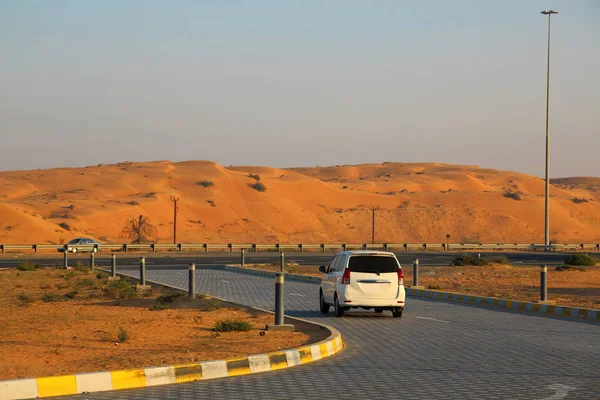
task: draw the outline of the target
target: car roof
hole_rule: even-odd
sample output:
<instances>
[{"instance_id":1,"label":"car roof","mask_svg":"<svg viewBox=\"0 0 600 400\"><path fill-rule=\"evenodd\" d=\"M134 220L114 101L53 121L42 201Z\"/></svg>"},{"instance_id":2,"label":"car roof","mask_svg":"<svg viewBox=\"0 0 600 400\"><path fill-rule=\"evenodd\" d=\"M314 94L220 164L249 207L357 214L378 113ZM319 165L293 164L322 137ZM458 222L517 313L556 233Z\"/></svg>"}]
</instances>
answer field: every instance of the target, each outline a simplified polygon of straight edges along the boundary
<instances>
[{"instance_id":1,"label":"car roof","mask_svg":"<svg viewBox=\"0 0 600 400\"><path fill-rule=\"evenodd\" d=\"M372 250L356 250L352 251L343 251L337 254L342 254L351 256L352 255L360 255L387 256L395 256L395 254L391 252L380 251Z\"/></svg>"}]
</instances>

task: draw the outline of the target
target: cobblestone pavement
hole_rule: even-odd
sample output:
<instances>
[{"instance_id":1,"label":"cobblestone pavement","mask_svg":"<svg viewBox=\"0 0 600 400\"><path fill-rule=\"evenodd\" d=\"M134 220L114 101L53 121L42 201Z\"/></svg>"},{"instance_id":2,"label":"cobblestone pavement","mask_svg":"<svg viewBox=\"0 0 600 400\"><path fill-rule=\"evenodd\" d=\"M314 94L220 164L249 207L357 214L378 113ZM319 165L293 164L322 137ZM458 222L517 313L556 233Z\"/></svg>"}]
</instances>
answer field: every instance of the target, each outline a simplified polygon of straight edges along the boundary
<instances>
[{"instance_id":1,"label":"cobblestone pavement","mask_svg":"<svg viewBox=\"0 0 600 400\"><path fill-rule=\"evenodd\" d=\"M529 400L600 399L600 326L595 324L452 304L409 297L402 319L393 319L390 313L350 312L340 320L331 314L324 316L318 312L318 283L287 281L285 289L286 314L334 326L342 333L346 349L339 355L310 364L274 372L184 384L71 396L70 399L255 399L309 399L321 397L332 399L525 399ZM238 303L273 310L274 284L272 278L244 274L216 269L198 270L196 291L225 298ZM147 279L187 289L187 271L148 271Z\"/></svg>"}]
</instances>

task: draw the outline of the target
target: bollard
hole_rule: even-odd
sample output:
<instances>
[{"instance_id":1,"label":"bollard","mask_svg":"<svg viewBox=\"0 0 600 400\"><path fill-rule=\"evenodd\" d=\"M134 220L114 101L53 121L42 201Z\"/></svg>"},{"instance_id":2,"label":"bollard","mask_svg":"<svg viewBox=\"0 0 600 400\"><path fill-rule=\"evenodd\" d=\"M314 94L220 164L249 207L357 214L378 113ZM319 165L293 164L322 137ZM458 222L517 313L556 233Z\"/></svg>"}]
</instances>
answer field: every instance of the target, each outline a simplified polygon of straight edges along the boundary
<instances>
[{"instance_id":1,"label":"bollard","mask_svg":"<svg viewBox=\"0 0 600 400\"><path fill-rule=\"evenodd\" d=\"M416 257L413 261L413 286L418 286L418 273L419 261Z\"/></svg>"},{"instance_id":2,"label":"bollard","mask_svg":"<svg viewBox=\"0 0 600 400\"><path fill-rule=\"evenodd\" d=\"M547 268L546 264L541 266L540 279L540 301L544 302L547 301Z\"/></svg>"},{"instance_id":3,"label":"bollard","mask_svg":"<svg viewBox=\"0 0 600 400\"><path fill-rule=\"evenodd\" d=\"M243 249L241 249L241 253L240 258L241 258L240 262L242 268L243 267L245 266L245 250Z\"/></svg>"},{"instance_id":4,"label":"bollard","mask_svg":"<svg viewBox=\"0 0 600 400\"><path fill-rule=\"evenodd\" d=\"M284 253L282 251L280 254L280 271L284 273L285 267Z\"/></svg>"},{"instance_id":5,"label":"bollard","mask_svg":"<svg viewBox=\"0 0 600 400\"><path fill-rule=\"evenodd\" d=\"M68 247L65 247L63 260L64 264L64 269L67 269L68 267Z\"/></svg>"},{"instance_id":6,"label":"bollard","mask_svg":"<svg viewBox=\"0 0 600 400\"><path fill-rule=\"evenodd\" d=\"M275 274L275 325L283 325L284 321L284 273L279 272Z\"/></svg>"},{"instance_id":7,"label":"bollard","mask_svg":"<svg viewBox=\"0 0 600 400\"><path fill-rule=\"evenodd\" d=\"M111 277L116 277L116 255L113 253L111 257Z\"/></svg>"},{"instance_id":8,"label":"bollard","mask_svg":"<svg viewBox=\"0 0 600 400\"><path fill-rule=\"evenodd\" d=\"M90 254L90 269L93 273L95 266L95 253L93 250Z\"/></svg>"},{"instance_id":9,"label":"bollard","mask_svg":"<svg viewBox=\"0 0 600 400\"><path fill-rule=\"evenodd\" d=\"M146 262L145 257L140 257L140 285L145 286L146 284Z\"/></svg>"},{"instance_id":10,"label":"bollard","mask_svg":"<svg viewBox=\"0 0 600 400\"><path fill-rule=\"evenodd\" d=\"M275 324L267 324L265 328L268 331L294 331L296 327L292 324L284 324L284 280L285 272L275 272Z\"/></svg>"},{"instance_id":11,"label":"bollard","mask_svg":"<svg viewBox=\"0 0 600 400\"><path fill-rule=\"evenodd\" d=\"M190 300L195 298L196 286L196 268L195 263L190 263L188 268L189 272L189 278L188 276L189 284L189 288L188 292Z\"/></svg>"}]
</instances>

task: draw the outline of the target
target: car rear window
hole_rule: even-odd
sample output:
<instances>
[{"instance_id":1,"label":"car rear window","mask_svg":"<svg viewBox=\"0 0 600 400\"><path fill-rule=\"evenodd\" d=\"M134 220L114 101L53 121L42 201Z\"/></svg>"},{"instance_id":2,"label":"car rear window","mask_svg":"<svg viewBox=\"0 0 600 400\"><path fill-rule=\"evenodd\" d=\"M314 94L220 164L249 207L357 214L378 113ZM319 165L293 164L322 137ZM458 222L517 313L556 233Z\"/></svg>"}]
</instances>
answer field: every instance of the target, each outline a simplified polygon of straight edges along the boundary
<instances>
[{"instance_id":1,"label":"car rear window","mask_svg":"<svg viewBox=\"0 0 600 400\"><path fill-rule=\"evenodd\" d=\"M351 256L349 260L349 265L348 267L351 272L371 272L384 273L395 272L398 270L399 266L395 258L390 256L375 256L368 255L364 256Z\"/></svg>"}]
</instances>

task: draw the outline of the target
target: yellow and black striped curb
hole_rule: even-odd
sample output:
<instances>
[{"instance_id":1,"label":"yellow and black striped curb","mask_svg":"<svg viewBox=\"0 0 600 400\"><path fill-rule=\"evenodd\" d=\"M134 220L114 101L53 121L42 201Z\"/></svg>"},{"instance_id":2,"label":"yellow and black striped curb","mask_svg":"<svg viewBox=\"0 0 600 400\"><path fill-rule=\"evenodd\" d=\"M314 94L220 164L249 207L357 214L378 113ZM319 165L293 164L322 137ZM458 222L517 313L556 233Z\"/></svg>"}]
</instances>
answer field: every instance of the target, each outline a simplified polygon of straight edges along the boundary
<instances>
[{"instance_id":1,"label":"yellow and black striped curb","mask_svg":"<svg viewBox=\"0 0 600 400\"><path fill-rule=\"evenodd\" d=\"M43 378L0 381L0 400L10 400L37 398L134 388L148 387L152 386L211 379L277 370L311 362L334 355L342 349L342 341L340 333L335 329L326 327L332 332L329 338L312 345L291 349L227 360L217 360L183 365L80 374Z\"/></svg>"},{"instance_id":2,"label":"yellow and black striped curb","mask_svg":"<svg viewBox=\"0 0 600 400\"><path fill-rule=\"evenodd\" d=\"M589 321L600 321L600 310L579 308L564 306L512 300L481 296L472 295L421 289L406 288L407 295L451 302L487 307L500 308L509 310L535 312L550 315L568 317L582 319Z\"/></svg>"},{"instance_id":3,"label":"yellow and black striped curb","mask_svg":"<svg viewBox=\"0 0 600 400\"><path fill-rule=\"evenodd\" d=\"M334 328L302 319L285 316L289 319L317 326L330 331L329 337L311 345L226 360L214 360L173 366L155 367L115 371L88 373L61 376L0 381L0 400L11 400L39 398L124 389L138 388L243 375L278 370L308 363L332 356L342 350L343 344L340 332ZM272 314L272 312L253 307L247 307ZM169 285L158 284L167 287L182 290ZM213 297L222 301L228 300Z\"/></svg>"},{"instance_id":4,"label":"yellow and black striped curb","mask_svg":"<svg viewBox=\"0 0 600 400\"><path fill-rule=\"evenodd\" d=\"M579 308L564 306L512 300L489 297L455 293L424 289L417 289L409 287L405 289L408 296L421 297L436 300L459 303L492 308L500 308L509 310L541 313L547 315L567 317L589 321L600 321L600 310ZM225 269L235 271L252 274L261 275L274 276L275 273L271 271L258 270L236 266L226 266ZM322 281L320 277L286 273L286 279L318 282Z\"/></svg>"}]
</instances>

